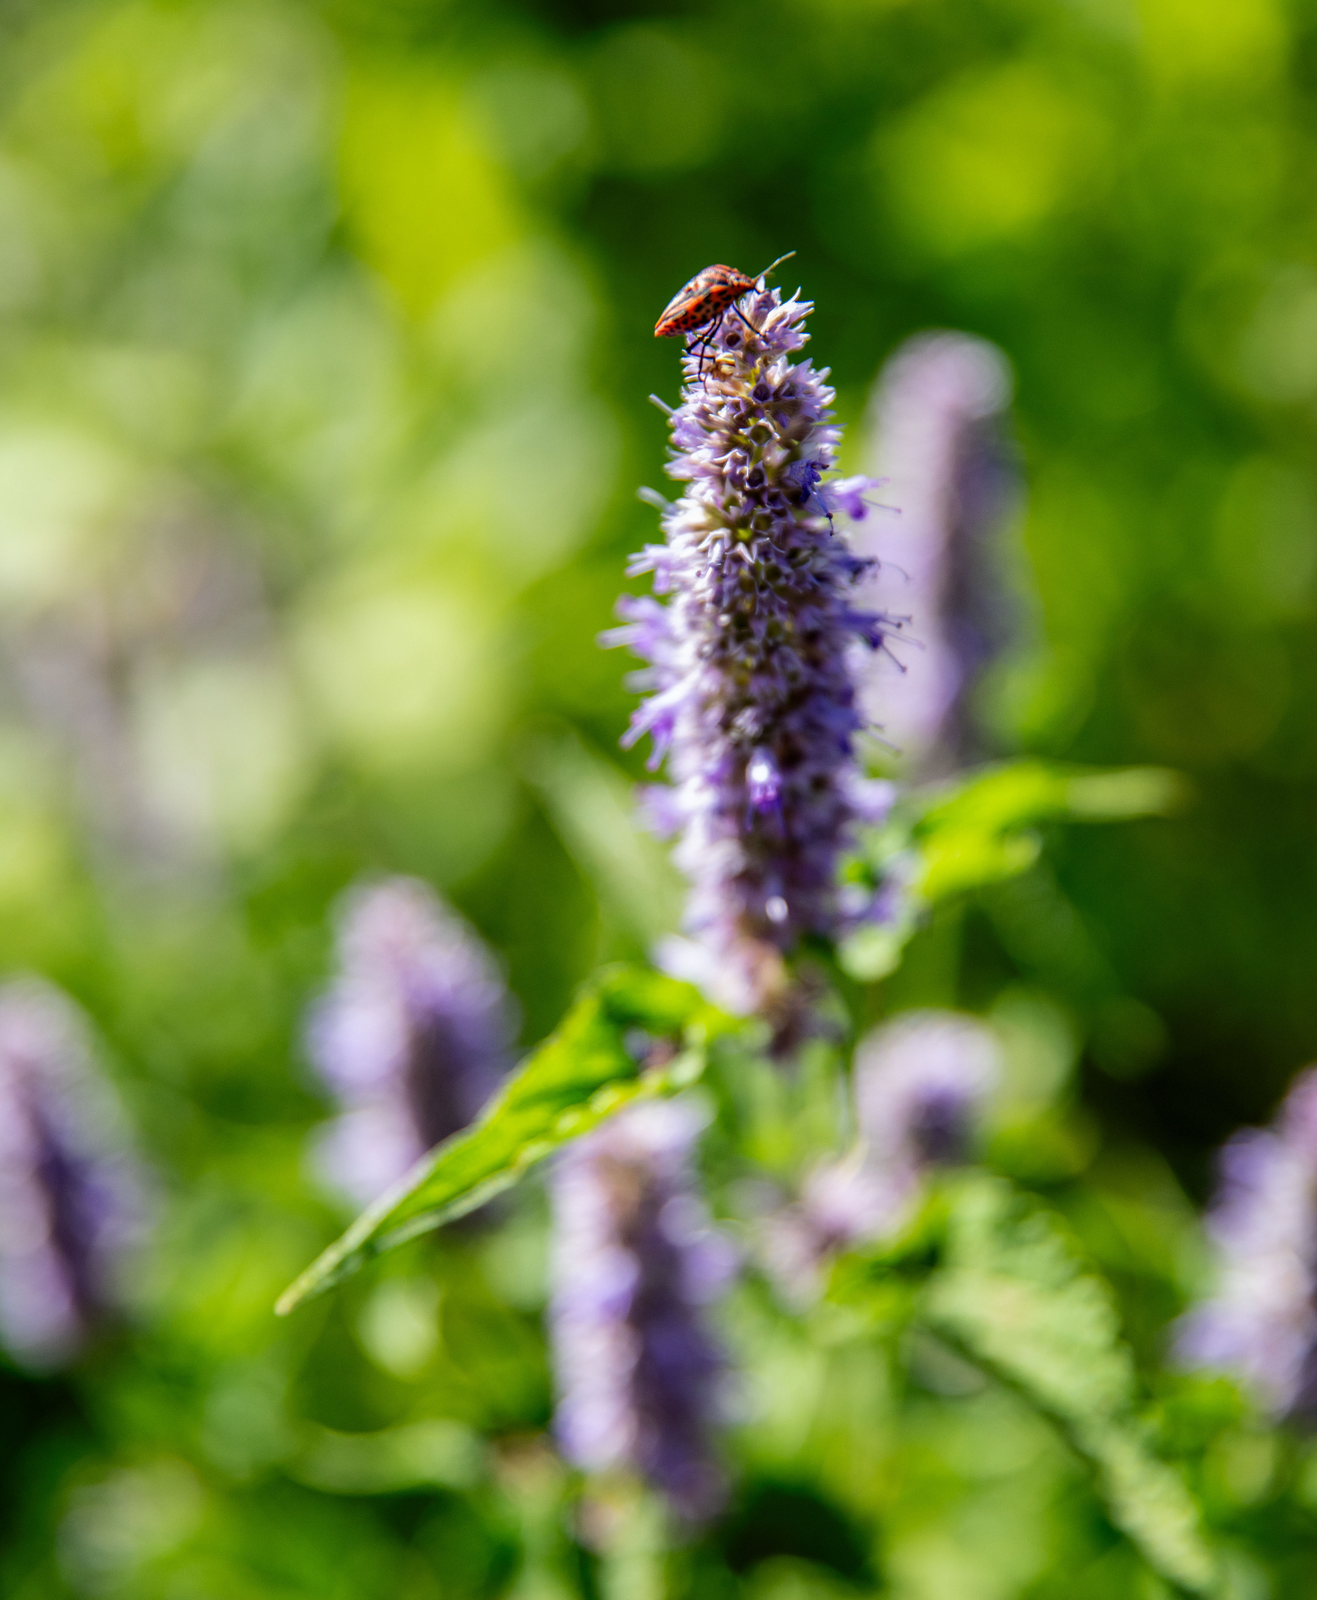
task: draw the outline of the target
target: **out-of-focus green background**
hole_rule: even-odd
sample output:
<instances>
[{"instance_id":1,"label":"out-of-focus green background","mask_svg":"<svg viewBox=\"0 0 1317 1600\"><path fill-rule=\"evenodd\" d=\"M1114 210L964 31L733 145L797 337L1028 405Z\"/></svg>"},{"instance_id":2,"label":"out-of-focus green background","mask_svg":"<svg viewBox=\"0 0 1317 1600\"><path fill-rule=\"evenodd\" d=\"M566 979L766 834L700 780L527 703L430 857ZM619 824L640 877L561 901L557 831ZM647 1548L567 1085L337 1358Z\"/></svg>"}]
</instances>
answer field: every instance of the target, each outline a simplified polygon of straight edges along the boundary
<instances>
[{"instance_id":1,"label":"out-of-focus green background","mask_svg":"<svg viewBox=\"0 0 1317 1600\"><path fill-rule=\"evenodd\" d=\"M1029 878L921 935L889 1002L1010 1003L1063 1065L1080 1054L1074 1161L1057 1191L1122 1285L1132 1329L1152 1347L1180 1292L1166 1258L1228 1130L1268 1114L1287 1078L1317 1050L1317 205L1317 11L1278 0L341 0L338 4L5 0L0 41L0 965L45 972L85 1004L154 1164L162 1224L130 1328L65 1377L3 1373L5 1593L13 1597L561 1596L591 1577L561 1535L540 1335L542 1219L531 1195L497 1239L478 1235L276 1326L273 1297L343 1220L307 1172L306 1131L327 1112L299 1049L300 1012L328 970L327 907L364 870L417 872L442 887L502 954L533 1043L599 956L639 952L644 937L571 824L616 800L625 662L597 649L629 553L655 532L634 486L662 483L663 421L645 395L676 396L677 350L650 335L656 313L688 275L714 260L753 270L794 247L781 279L816 300L813 353L834 370L851 469L863 466L866 399L885 356L913 330L956 327L994 339L1013 362L1036 626L993 706L1001 746L1090 763L1160 763L1188 774L1196 799L1180 819L1066 833ZM798 1597L890 1589L913 1600L1056 1594L1136 1590L1051 1438L995 1391L963 1397L936 1373L893 1437L844 1425L867 1378L805 1355L749 1320L795 1409L756 1435L765 1501L726 1534L707 1592ZM1242 1506L1265 1501L1267 1445L1244 1436L1221 1479ZM815 1545L759 1562L756 1527L795 1520ZM1241 1595L1268 1594L1262 1566L1241 1559ZM1272 1540L1281 1572L1297 1532L1286 1521Z\"/></svg>"}]
</instances>

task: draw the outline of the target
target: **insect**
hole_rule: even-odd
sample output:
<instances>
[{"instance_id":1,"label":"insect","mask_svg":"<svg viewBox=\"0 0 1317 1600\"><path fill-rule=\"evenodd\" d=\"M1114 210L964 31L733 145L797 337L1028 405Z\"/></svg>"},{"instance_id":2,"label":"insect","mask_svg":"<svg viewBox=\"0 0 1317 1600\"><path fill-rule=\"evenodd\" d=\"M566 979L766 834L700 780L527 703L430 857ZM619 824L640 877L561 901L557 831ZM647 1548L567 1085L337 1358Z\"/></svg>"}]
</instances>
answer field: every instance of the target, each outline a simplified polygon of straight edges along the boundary
<instances>
[{"instance_id":1,"label":"insect","mask_svg":"<svg viewBox=\"0 0 1317 1600\"><path fill-rule=\"evenodd\" d=\"M754 278L726 265L712 265L699 272L680 289L664 310L655 327L655 337L669 337L706 330L690 347L701 349L701 378L703 360L729 309L735 311L752 333L757 332L735 304L741 296L754 288L757 280L765 277L784 261L794 255L794 250L781 257Z\"/></svg>"}]
</instances>

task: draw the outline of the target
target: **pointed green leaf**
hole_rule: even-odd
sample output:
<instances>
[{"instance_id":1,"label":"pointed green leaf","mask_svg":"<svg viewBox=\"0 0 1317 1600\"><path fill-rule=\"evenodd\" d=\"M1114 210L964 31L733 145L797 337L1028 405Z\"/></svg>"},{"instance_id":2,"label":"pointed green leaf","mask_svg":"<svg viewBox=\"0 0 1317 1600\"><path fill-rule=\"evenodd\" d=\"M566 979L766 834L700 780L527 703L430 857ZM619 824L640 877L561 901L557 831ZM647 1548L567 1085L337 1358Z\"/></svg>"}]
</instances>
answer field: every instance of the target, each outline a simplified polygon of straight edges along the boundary
<instances>
[{"instance_id":1,"label":"pointed green leaf","mask_svg":"<svg viewBox=\"0 0 1317 1600\"><path fill-rule=\"evenodd\" d=\"M867 831L856 870L861 876L904 885L894 919L856 930L839 945L839 963L850 976L865 983L887 975L899 965L905 947L931 907L977 889L1021 875L1036 863L1042 845L1036 829L1047 823L1118 821L1169 814L1184 805L1187 790L1179 774L1160 768L1100 770L1067 767L1030 759L997 764L943 783L909 791L901 798L885 826Z\"/></svg>"},{"instance_id":2,"label":"pointed green leaf","mask_svg":"<svg viewBox=\"0 0 1317 1600\"><path fill-rule=\"evenodd\" d=\"M402 1181L378 1200L290 1286L275 1307L280 1315L345 1278L374 1256L472 1210L511 1185L547 1155L635 1101L673 1094L699 1077L707 1039L734 1024L710 1007L693 987L646 969L628 967L605 970L583 991L556 1032L530 1056L474 1123L428 1153Z\"/></svg>"},{"instance_id":3,"label":"pointed green leaf","mask_svg":"<svg viewBox=\"0 0 1317 1600\"><path fill-rule=\"evenodd\" d=\"M973 1173L951 1187L945 1264L930 1281L922 1312L928 1323L969 1357L1001 1378L1053 1419L1092 1466L1112 1521L1127 1534L1155 1570L1183 1589L1199 1595L1212 1590L1216 1565L1203 1539L1198 1508L1178 1472L1154 1453L1138 1409L1134 1368L1107 1285L1083 1267L1056 1221L1000 1179Z\"/></svg>"},{"instance_id":4,"label":"pointed green leaf","mask_svg":"<svg viewBox=\"0 0 1317 1600\"><path fill-rule=\"evenodd\" d=\"M1177 774L1163 769L1135 768L1111 771L1087 771L1026 759L994 766L912 798L918 814L913 824L913 839L920 858L919 887L929 902L1021 873L1037 858L1039 844L1031 830L1048 821L1119 821L1170 813L1183 804L1186 788Z\"/></svg>"}]
</instances>

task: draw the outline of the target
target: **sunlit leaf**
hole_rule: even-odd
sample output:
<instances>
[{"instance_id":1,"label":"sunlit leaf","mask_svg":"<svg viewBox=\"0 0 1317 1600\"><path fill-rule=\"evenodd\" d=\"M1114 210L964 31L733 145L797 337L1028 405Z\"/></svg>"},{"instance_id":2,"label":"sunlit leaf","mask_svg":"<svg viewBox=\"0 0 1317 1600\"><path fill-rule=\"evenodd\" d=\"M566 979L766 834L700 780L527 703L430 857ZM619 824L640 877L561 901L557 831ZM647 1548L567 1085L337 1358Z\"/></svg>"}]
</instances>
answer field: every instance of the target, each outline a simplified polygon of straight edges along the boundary
<instances>
[{"instance_id":1,"label":"sunlit leaf","mask_svg":"<svg viewBox=\"0 0 1317 1600\"><path fill-rule=\"evenodd\" d=\"M1025 760L992 766L912 797L917 813L916 836L926 839L949 830L1001 835L1050 820L1119 821L1144 816L1171 814L1186 802L1186 787L1182 777L1163 768L1132 768L1107 771L1087 771L1034 760Z\"/></svg>"},{"instance_id":2,"label":"sunlit leaf","mask_svg":"<svg viewBox=\"0 0 1317 1600\"><path fill-rule=\"evenodd\" d=\"M1080 1454L1090 1462L1111 1519L1134 1543L1152 1567L1181 1588L1197 1594L1212 1589L1216 1564L1202 1537L1198 1507L1177 1472L1154 1453L1139 1409L1134 1368L1108 1287L1084 1267L1055 1221L1001 1180L976 1173L957 1181L949 1193L945 1264L930 1280L922 1312L930 1325L972 1359L1002 1378L1059 1425Z\"/></svg>"},{"instance_id":3,"label":"sunlit leaf","mask_svg":"<svg viewBox=\"0 0 1317 1600\"><path fill-rule=\"evenodd\" d=\"M467 1213L517 1182L526 1171L555 1150L636 1101L669 1095L692 1083L703 1069L703 1049L713 1034L729 1026L728 1020L706 1004L695 988L644 968L607 968L582 993L558 1029L511 1078L475 1124L436 1147L371 1207L289 1287L275 1308L282 1315L351 1274L372 1257Z\"/></svg>"},{"instance_id":4,"label":"sunlit leaf","mask_svg":"<svg viewBox=\"0 0 1317 1600\"><path fill-rule=\"evenodd\" d=\"M1038 860L1042 843L1038 828L1054 822L1106 822L1172 814L1186 802L1185 781L1173 772L1153 767L1091 772L1031 759L997 765L904 795L886 825L863 838L861 870L888 884L900 886L894 911L883 922L859 928L842 942L839 953L842 966L852 977L868 982L885 976L899 964L904 947L929 909L956 897L1023 874Z\"/></svg>"}]
</instances>

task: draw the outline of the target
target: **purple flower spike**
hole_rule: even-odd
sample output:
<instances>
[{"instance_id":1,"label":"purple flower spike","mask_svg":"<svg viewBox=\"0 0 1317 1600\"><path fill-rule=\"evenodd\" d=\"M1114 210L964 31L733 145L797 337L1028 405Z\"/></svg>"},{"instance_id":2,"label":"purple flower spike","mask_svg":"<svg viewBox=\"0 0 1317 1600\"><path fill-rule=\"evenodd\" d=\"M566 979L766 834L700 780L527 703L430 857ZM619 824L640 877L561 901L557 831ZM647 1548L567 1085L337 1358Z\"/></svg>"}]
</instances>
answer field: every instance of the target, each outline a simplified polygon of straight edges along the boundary
<instances>
[{"instance_id":1,"label":"purple flower spike","mask_svg":"<svg viewBox=\"0 0 1317 1600\"><path fill-rule=\"evenodd\" d=\"M1219 1368L1235 1372L1273 1414L1317 1424L1317 1069L1309 1069L1294 1082L1273 1128L1242 1130L1227 1143L1221 1155L1219 1188L1206 1222L1217 1260L1216 1292L1180 1321L1175 1350L1184 1366Z\"/></svg>"},{"instance_id":2,"label":"purple flower spike","mask_svg":"<svg viewBox=\"0 0 1317 1600\"><path fill-rule=\"evenodd\" d=\"M828 484L839 433L830 420L834 393L810 362L792 360L808 339L802 327L811 305L761 289L741 302L745 317L727 315L704 356L687 352L682 405L672 414L671 476L685 484L683 496L663 512L664 545L648 547L632 561L631 573L653 572L655 592L669 600L625 598L618 607L627 624L605 635L603 643L627 645L652 663L636 684L650 693L633 718L625 745L651 734L654 766L667 756L680 839L675 858L693 884L686 920L691 941L673 941L662 958L735 1012L772 1012L784 995L783 957L804 933L830 934L839 922L835 868L855 820L855 736L862 727L850 660L858 643L880 650L897 620L856 607L854 590L869 563L853 556L832 524L835 512L863 516L867 478Z\"/></svg>"},{"instance_id":3,"label":"purple flower spike","mask_svg":"<svg viewBox=\"0 0 1317 1600\"><path fill-rule=\"evenodd\" d=\"M767 1238L767 1265L790 1300L806 1301L817 1293L823 1264L834 1251L892 1235L908 1220L930 1170L969 1159L984 1106L1001 1076L1000 1048L991 1030L975 1018L951 1012L926 1011L904 1014L869 1036L857 1050L854 1071L858 1144L846 1157L815 1168L803 1184L800 1201L773 1219Z\"/></svg>"},{"instance_id":4,"label":"purple flower spike","mask_svg":"<svg viewBox=\"0 0 1317 1600\"><path fill-rule=\"evenodd\" d=\"M958 1013L929 1010L905 1013L871 1034L857 1049L854 1072L857 1121L869 1162L916 1176L935 1166L956 1164L968 1159L983 1106L1001 1076L1000 1048L990 1028L976 1018Z\"/></svg>"},{"instance_id":5,"label":"purple flower spike","mask_svg":"<svg viewBox=\"0 0 1317 1600\"><path fill-rule=\"evenodd\" d=\"M74 1005L56 989L32 978L0 986L0 1338L18 1361L37 1370L55 1367L76 1355L94 1329L112 1314L116 1300L116 1275L124 1255L137 1238L145 1214L143 1185L118 1102L92 1062L85 1025Z\"/></svg>"},{"instance_id":6,"label":"purple flower spike","mask_svg":"<svg viewBox=\"0 0 1317 1600\"><path fill-rule=\"evenodd\" d=\"M682 1519L696 1523L717 1511L723 1499L723 1477L711 1450L710 1435L716 1416L723 1361L703 1321L703 1309L725 1284L733 1269L731 1251L712 1229L694 1187L689 1158L702 1121L689 1104L666 1102L631 1108L564 1151L552 1179L556 1218L555 1281L551 1321L559 1397L555 1428L566 1457L591 1473L635 1473L660 1492Z\"/></svg>"},{"instance_id":7,"label":"purple flower spike","mask_svg":"<svg viewBox=\"0 0 1317 1600\"><path fill-rule=\"evenodd\" d=\"M882 558L863 587L867 600L909 615L911 638L920 648L906 652L899 672L891 661L874 661L861 690L862 703L912 773L947 773L980 754L967 698L989 663L1009 642L1017 622L1000 566L999 534L1019 491L1003 435L1003 419L1011 400L1012 376L1007 360L992 343L961 333L940 331L914 335L891 357L877 383L872 407L873 463L884 484L884 497L900 514L882 519ZM880 554L871 535L858 541L861 554Z\"/></svg>"},{"instance_id":8,"label":"purple flower spike","mask_svg":"<svg viewBox=\"0 0 1317 1600\"><path fill-rule=\"evenodd\" d=\"M361 1203L370 1201L403 1176L425 1152L472 1121L511 1065L512 1010L501 976L473 931L420 880L398 877L353 889L344 899L338 917L338 976L310 1012L307 1047L317 1070L345 1108L322 1140L318 1157L326 1177Z\"/></svg>"}]
</instances>

